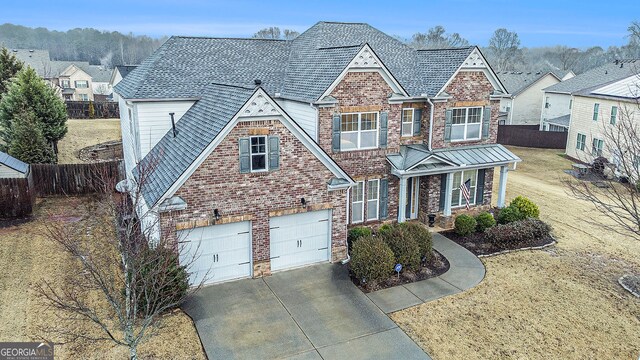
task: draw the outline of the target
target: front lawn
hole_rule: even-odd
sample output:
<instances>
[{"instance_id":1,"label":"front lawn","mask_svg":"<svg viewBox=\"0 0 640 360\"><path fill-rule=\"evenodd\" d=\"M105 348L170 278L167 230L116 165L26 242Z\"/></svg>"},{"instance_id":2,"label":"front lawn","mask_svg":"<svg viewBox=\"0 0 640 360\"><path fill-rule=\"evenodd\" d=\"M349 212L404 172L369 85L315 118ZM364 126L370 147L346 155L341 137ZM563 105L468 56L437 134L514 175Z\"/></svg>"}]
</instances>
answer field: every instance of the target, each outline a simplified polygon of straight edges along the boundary
<instances>
[{"instance_id":1,"label":"front lawn","mask_svg":"<svg viewBox=\"0 0 640 360\"><path fill-rule=\"evenodd\" d=\"M618 278L628 272L640 273L640 242L621 235L608 232L590 221L608 221L597 215L590 204L570 198L560 180L566 176L562 170L571 168L571 162L557 155L559 151L521 148L509 148L524 160L508 177L507 198L523 195L534 201L540 208L540 218L552 226L558 245L541 250L512 253L483 259L488 272L480 285L466 292L394 313L391 318L435 359L636 359L640 353L640 301L618 284Z\"/></svg>"},{"instance_id":2,"label":"front lawn","mask_svg":"<svg viewBox=\"0 0 640 360\"><path fill-rule=\"evenodd\" d=\"M38 199L40 204L31 222L0 223L0 342L37 341L49 338L42 328L57 322L56 314L44 307L33 291L35 285L46 279L62 286L65 276L74 272L68 256L44 237L44 225L53 219L65 221L79 221L83 215L81 206L91 198L73 197ZM141 346L139 352L141 358L176 359L205 359L193 322L180 309L164 317L161 328L156 328L158 335ZM120 359L127 358L128 352L127 348L113 346L110 342L91 344L83 341L76 344L55 345L56 358L65 359ZM93 327L85 323L78 323L77 327L91 332Z\"/></svg>"}]
</instances>

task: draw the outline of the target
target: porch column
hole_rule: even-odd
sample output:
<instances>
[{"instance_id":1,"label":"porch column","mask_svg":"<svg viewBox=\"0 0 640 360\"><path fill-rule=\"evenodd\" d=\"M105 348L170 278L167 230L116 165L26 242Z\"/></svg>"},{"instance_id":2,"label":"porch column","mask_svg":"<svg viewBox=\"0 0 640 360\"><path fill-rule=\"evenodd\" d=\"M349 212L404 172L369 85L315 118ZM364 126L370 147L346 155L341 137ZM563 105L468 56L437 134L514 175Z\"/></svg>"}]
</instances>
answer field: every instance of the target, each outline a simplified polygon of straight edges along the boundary
<instances>
[{"instance_id":1,"label":"porch column","mask_svg":"<svg viewBox=\"0 0 640 360\"><path fill-rule=\"evenodd\" d=\"M446 174L445 199L443 214L445 216L451 216L451 206L452 208L451 202L451 198L453 182L453 173L448 173Z\"/></svg>"},{"instance_id":2,"label":"porch column","mask_svg":"<svg viewBox=\"0 0 640 360\"><path fill-rule=\"evenodd\" d=\"M406 219L405 215L407 191L407 178L400 178L399 192L398 211L398 222L400 223L405 222Z\"/></svg>"},{"instance_id":3,"label":"porch column","mask_svg":"<svg viewBox=\"0 0 640 360\"><path fill-rule=\"evenodd\" d=\"M505 206L506 187L508 170L508 167L509 166L505 165L500 167L500 171L499 188L497 204L498 208L504 208Z\"/></svg>"}]
</instances>

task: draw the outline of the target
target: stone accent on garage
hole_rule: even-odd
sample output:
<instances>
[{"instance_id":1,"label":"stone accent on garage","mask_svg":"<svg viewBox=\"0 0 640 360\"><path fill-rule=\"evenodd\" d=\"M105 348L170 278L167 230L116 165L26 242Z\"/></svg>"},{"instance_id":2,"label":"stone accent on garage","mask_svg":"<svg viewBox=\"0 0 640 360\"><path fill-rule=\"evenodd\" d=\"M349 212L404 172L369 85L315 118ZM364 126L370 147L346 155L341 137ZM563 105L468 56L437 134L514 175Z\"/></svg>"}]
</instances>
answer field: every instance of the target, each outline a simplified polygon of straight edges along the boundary
<instances>
[{"instance_id":1,"label":"stone accent on garage","mask_svg":"<svg viewBox=\"0 0 640 360\"><path fill-rule=\"evenodd\" d=\"M254 276L270 275L269 218L276 215L332 208L332 236L333 262L346 258L346 253L340 249L346 248L346 190L328 191L327 184L334 176L278 119L272 120L242 121L232 130L175 194L187 202L187 210L161 214L162 231L175 239L175 230L229 222L251 220L252 226L252 246L254 270ZM280 167L276 170L259 173L241 174L239 168L239 138L247 137L254 134L280 136ZM214 208L219 210L221 218L217 220L213 217ZM303 196L308 204L305 208L301 203Z\"/></svg>"}]
</instances>

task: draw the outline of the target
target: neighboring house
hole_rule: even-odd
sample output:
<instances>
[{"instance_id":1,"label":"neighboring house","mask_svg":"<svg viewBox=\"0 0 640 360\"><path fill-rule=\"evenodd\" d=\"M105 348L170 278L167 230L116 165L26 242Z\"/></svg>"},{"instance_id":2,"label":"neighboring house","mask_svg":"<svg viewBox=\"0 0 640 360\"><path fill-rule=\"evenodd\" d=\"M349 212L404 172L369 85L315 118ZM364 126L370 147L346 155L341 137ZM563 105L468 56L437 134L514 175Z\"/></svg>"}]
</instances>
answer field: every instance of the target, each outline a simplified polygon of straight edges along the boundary
<instances>
[{"instance_id":1,"label":"neighboring house","mask_svg":"<svg viewBox=\"0 0 640 360\"><path fill-rule=\"evenodd\" d=\"M27 178L29 171L29 165L5 153L0 151L0 178Z\"/></svg>"},{"instance_id":2,"label":"neighboring house","mask_svg":"<svg viewBox=\"0 0 640 360\"><path fill-rule=\"evenodd\" d=\"M500 104L500 111L501 113L500 124L513 125L539 125L542 108L542 90L561 81L559 76L551 72L542 72L501 72L496 73L511 96L502 98Z\"/></svg>"},{"instance_id":3,"label":"neighboring house","mask_svg":"<svg viewBox=\"0 0 640 360\"><path fill-rule=\"evenodd\" d=\"M138 66L136 65L117 65L112 71L109 83L110 88L112 89L125 77L134 69ZM113 93L113 101L118 101L119 99L117 93Z\"/></svg>"},{"instance_id":4,"label":"neighboring house","mask_svg":"<svg viewBox=\"0 0 640 360\"><path fill-rule=\"evenodd\" d=\"M66 101L93 101L94 99L92 88L92 76L73 63L60 73L55 80L56 85L61 89L62 98Z\"/></svg>"},{"instance_id":5,"label":"neighboring house","mask_svg":"<svg viewBox=\"0 0 640 360\"><path fill-rule=\"evenodd\" d=\"M469 179L471 210L489 209L493 195L494 167L500 167L498 206L504 206L507 170L520 159L496 142L500 98L509 95L477 47L434 50L416 50L364 23L319 22L292 41L279 40L172 37L114 88L119 98L125 162L128 182L143 181L140 215L150 210L152 215L141 220L152 241L161 236L199 246L201 255L194 270L197 276L212 267L212 282L255 276L323 261L338 261L347 258L346 228L357 225L374 226L393 221L402 222L413 219L426 222L429 214L437 214L442 223L451 224L453 214L466 211L460 185Z\"/></svg>"},{"instance_id":6,"label":"neighboring house","mask_svg":"<svg viewBox=\"0 0 640 360\"><path fill-rule=\"evenodd\" d=\"M620 150L616 150L625 140L613 143L612 138L616 137L617 132L615 128L622 120L636 122L636 129L640 123L640 69L635 68L634 72L623 79L596 85L573 93L572 100L571 121L566 149L566 154L570 157L588 163L592 162L596 157L603 156L615 165L620 165ZM640 164L640 153L637 153L637 144L633 144L634 149L628 149L623 151L634 151L638 154L634 157ZM631 135L620 138L637 139L637 135Z\"/></svg>"},{"instance_id":7,"label":"neighboring house","mask_svg":"<svg viewBox=\"0 0 640 360\"><path fill-rule=\"evenodd\" d=\"M111 97L113 90L110 80L112 72L112 70L100 65L90 65L84 70L91 76L92 84L92 92L96 101L99 94L103 98Z\"/></svg>"},{"instance_id":8,"label":"neighboring house","mask_svg":"<svg viewBox=\"0 0 640 360\"><path fill-rule=\"evenodd\" d=\"M546 88L543 91L542 112L540 118L540 129L547 131L568 131L571 122L571 118L573 98L572 94L587 89L614 81L623 79L631 75L633 68L638 66L636 60L627 60L623 61L617 60L616 61L606 64L583 73Z\"/></svg>"}]
</instances>

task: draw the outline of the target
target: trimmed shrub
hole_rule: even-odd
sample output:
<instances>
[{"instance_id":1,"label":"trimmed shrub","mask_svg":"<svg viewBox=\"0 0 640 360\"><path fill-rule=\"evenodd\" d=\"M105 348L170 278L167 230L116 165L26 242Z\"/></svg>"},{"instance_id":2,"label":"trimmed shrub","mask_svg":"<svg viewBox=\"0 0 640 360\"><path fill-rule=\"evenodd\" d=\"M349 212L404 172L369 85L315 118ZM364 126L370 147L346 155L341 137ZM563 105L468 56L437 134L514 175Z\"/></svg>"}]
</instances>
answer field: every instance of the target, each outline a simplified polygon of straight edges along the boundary
<instances>
[{"instance_id":1,"label":"trimmed shrub","mask_svg":"<svg viewBox=\"0 0 640 360\"><path fill-rule=\"evenodd\" d=\"M485 230L495 226L496 225L496 221L492 214L488 212L483 212L476 216L475 219L477 224L476 227L476 231L479 232L484 232Z\"/></svg>"},{"instance_id":2,"label":"trimmed shrub","mask_svg":"<svg viewBox=\"0 0 640 360\"><path fill-rule=\"evenodd\" d=\"M395 224L379 233L380 237L385 241L394 254L396 263L400 263L406 269L417 269L420 265L421 258L420 253L420 248L417 241L407 234L403 225Z\"/></svg>"},{"instance_id":3,"label":"trimmed shrub","mask_svg":"<svg viewBox=\"0 0 640 360\"><path fill-rule=\"evenodd\" d=\"M354 242L360 238L363 237L367 237L372 235L372 232L370 228L362 226L358 226L350 229L348 231L347 244L348 242L348 250L351 251Z\"/></svg>"},{"instance_id":4,"label":"trimmed shrub","mask_svg":"<svg viewBox=\"0 0 640 360\"><path fill-rule=\"evenodd\" d=\"M524 218L539 218L539 209L537 205L528 198L521 196L519 196L512 200L509 206L517 208L520 212Z\"/></svg>"},{"instance_id":5,"label":"trimmed shrub","mask_svg":"<svg viewBox=\"0 0 640 360\"><path fill-rule=\"evenodd\" d=\"M511 223L498 225L485 231L485 238L487 241L499 246L509 247L522 242L530 242L542 238L550 236L551 228L549 225L537 219L529 218L528 219L517 221Z\"/></svg>"},{"instance_id":6,"label":"trimmed shrub","mask_svg":"<svg viewBox=\"0 0 640 360\"><path fill-rule=\"evenodd\" d=\"M351 256L350 267L354 274L360 281L369 282L373 282L386 279L392 274L394 265L394 255L392 251L386 243L381 238L369 236L365 236L358 239L353 245Z\"/></svg>"},{"instance_id":7,"label":"trimmed shrub","mask_svg":"<svg viewBox=\"0 0 640 360\"><path fill-rule=\"evenodd\" d=\"M517 207L511 205L502 209L501 209L498 215L498 224L506 224L525 219L525 217L520 211Z\"/></svg>"},{"instance_id":8,"label":"trimmed shrub","mask_svg":"<svg viewBox=\"0 0 640 360\"><path fill-rule=\"evenodd\" d=\"M475 219L470 216L465 214L461 214L456 217L455 222L455 231L458 235L463 236L467 236L474 232L476 228L477 224Z\"/></svg>"},{"instance_id":9,"label":"trimmed shrub","mask_svg":"<svg viewBox=\"0 0 640 360\"><path fill-rule=\"evenodd\" d=\"M413 222L408 222L400 224L403 228L405 236L411 238L416 241L419 247L419 254L422 261L423 256L424 257L429 260L433 255L432 238L432 234L423 226L417 223Z\"/></svg>"}]
</instances>

